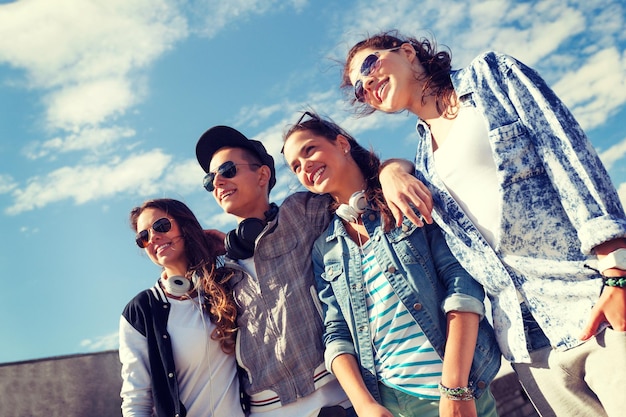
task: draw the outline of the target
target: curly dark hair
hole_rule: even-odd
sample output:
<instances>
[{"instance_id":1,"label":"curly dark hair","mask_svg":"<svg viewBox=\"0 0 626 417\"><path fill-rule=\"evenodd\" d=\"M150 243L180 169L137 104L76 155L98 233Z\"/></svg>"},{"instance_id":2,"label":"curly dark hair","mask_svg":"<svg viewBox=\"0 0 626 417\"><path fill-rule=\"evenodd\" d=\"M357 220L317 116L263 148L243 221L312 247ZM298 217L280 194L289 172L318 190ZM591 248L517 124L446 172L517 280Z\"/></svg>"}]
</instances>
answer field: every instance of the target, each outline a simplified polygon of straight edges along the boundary
<instances>
[{"instance_id":1,"label":"curly dark hair","mask_svg":"<svg viewBox=\"0 0 626 417\"><path fill-rule=\"evenodd\" d=\"M232 294L226 287L226 283L232 275L232 271L225 268L216 268L217 256L223 253L223 243L213 235L204 231L194 214L185 204L177 200L164 198L145 201L141 206L133 208L130 213L130 223L133 230L137 231L137 221L139 216L144 210L149 208L162 210L175 220L185 243L185 254L188 265L185 276L190 279L195 274L202 277L201 281L204 292L204 304L211 320L216 326L211 335L212 339L219 342L222 350L226 353L234 352L236 333L236 318L237 310Z\"/></svg>"},{"instance_id":2,"label":"curly dark hair","mask_svg":"<svg viewBox=\"0 0 626 417\"><path fill-rule=\"evenodd\" d=\"M373 35L355 44L348 52L343 68L340 88L353 106L356 114L363 116L371 114L377 110L364 103L357 101L353 92L353 86L349 77L352 60L360 50L368 48L379 50L395 48L407 43L411 44L419 61L423 67L425 72L420 79L426 81L423 88L423 97L430 96L437 96L437 110L441 112L451 105L454 90L450 76L451 66L451 53L447 51L437 51L437 45L434 39L409 37L401 35L397 30L390 30Z\"/></svg>"},{"instance_id":3,"label":"curly dark hair","mask_svg":"<svg viewBox=\"0 0 626 417\"><path fill-rule=\"evenodd\" d=\"M392 229L394 223L392 214L385 201L378 175L381 163L379 157L371 150L366 149L358 143L355 138L327 117L323 118L313 111L305 111L297 123L286 129L283 138L283 144L287 141L290 136L296 132L301 131L308 131L317 136L321 136L332 142L337 141L337 135L342 135L347 139L350 145L350 154L360 169L366 181L366 188L365 192L367 200L371 208L380 211L384 230L388 231ZM329 210L334 213L339 205L334 199L329 206ZM284 146L280 153L284 153Z\"/></svg>"}]
</instances>

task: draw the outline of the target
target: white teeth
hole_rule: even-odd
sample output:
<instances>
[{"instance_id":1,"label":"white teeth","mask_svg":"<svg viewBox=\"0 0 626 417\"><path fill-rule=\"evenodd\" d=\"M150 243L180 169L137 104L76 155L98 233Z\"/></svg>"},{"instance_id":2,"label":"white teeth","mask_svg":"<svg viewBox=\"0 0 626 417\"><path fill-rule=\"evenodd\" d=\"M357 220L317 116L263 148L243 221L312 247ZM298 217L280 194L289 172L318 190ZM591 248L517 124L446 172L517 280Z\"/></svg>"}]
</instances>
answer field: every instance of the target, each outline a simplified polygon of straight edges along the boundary
<instances>
[{"instance_id":1,"label":"white teeth","mask_svg":"<svg viewBox=\"0 0 626 417\"><path fill-rule=\"evenodd\" d=\"M234 190L232 190L230 191L225 192L221 195L220 199L224 199L224 198L229 196L234 193Z\"/></svg>"},{"instance_id":2,"label":"white teeth","mask_svg":"<svg viewBox=\"0 0 626 417\"><path fill-rule=\"evenodd\" d=\"M156 246L156 251L157 253L160 252L171 245L171 243L167 243L162 245L161 245L157 247Z\"/></svg>"},{"instance_id":3,"label":"white teeth","mask_svg":"<svg viewBox=\"0 0 626 417\"><path fill-rule=\"evenodd\" d=\"M323 168L318 169L314 174L312 178L312 182L315 183L317 180L325 170L325 167L321 167Z\"/></svg>"},{"instance_id":4,"label":"white teeth","mask_svg":"<svg viewBox=\"0 0 626 417\"><path fill-rule=\"evenodd\" d=\"M388 81L386 81L382 83L377 90L377 94L379 101L382 101L382 91L384 88L388 83Z\"/></svg>"}]
</instances>

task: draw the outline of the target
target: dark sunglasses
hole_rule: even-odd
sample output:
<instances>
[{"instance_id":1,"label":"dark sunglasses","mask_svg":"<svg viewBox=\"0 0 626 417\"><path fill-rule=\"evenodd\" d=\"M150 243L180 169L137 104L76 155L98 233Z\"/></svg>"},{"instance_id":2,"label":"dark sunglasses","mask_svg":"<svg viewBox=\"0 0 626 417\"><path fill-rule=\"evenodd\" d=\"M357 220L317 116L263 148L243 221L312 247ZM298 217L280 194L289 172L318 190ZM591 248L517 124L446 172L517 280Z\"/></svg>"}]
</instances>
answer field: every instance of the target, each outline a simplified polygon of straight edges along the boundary
<instances>
[{"instance_id":1,"label":"dark sunglasses","mask_svg":"<svg viewBox=\"0 0 626 417\"><path fill-rule=\"evenodd\" d=\"M166 218L160 218L153 223L151 227L154 232L161 233L166 233L171 230L172 225L170 219ZM144 230L138 233L137 233L135 241L137 245L141 248L145 248L149 241L149 230Z\"/></svg>"},{"instance_id":2,"label":"dark sunglasses","mask_svg":"<svg viewBox=\"0 0 626 417\"><path fill-rule=\"evenodd\" d=\"M364 59L360 69L360 75L363 77L367 77L374 71L379 59L379 54L383 52L391 52L399 50L402 47L396 47L389 49L381 50L369 55ZM354 87L354 92L356 100L360 102L365 102L363 81L360 79L355 82Z\"/></svg>"},{"instance_id":3,"label":"dark sunglasses","mask_svg":"<svg viewBox=\"0 0 626 417\"><path fill-rule=\"evenodd\" d=\"M254 163L250 164L246 163L235 163L231 161L227 161L222 164L218 168L216 172L210 172L206 174L203 181L203 185L205 189L209 192L213 192L215 188L214 185L214 181L217 173L226 178L232 178L236 176L237 172L237 166L242 165L262 166L260 164Z\"/></svg>"}]
</instances>

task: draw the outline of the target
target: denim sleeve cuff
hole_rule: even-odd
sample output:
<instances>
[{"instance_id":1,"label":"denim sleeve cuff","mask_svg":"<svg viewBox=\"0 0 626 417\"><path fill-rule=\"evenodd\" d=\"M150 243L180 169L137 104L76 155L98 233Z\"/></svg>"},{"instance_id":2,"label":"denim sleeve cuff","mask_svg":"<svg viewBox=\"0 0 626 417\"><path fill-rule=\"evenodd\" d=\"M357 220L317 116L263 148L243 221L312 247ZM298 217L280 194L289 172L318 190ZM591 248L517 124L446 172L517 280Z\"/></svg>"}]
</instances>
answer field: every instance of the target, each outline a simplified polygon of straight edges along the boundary
<instances>
[{"instance_id":1,"label":"denim sleeve cuff","mask_svg":"<svg viewBox=\"0 0 626 417\"><path fill-rule=\"evenodd\" d=\"M584 254L588 254L592 253L593 248L605 242L619 238L626 238L626 219L608 215L589 220L581 229L578 233L581 244L581 250Z\"/></svg>"},{"instance_id":2,"label":"denim sleeve cuff","mask_svg":"<svg viewBox=\"0 0 626 417\"><path fill-rule=\"evenodd\" d=\"M324 354L325 364L327 370L332 373L332 363L335 358L340 355L347 353L356 356L356 352L354 346L352 342L344 340L336 340L331 342L326 345Z\"/></svg>"},{"instance_id":3,"label":"denim sleeve cuff","mask_svg":"<svg viewBox=\"0 0 626 417\"><path fill-rule=\"evenodd\" d=\"M442 304L442 310L446 313L451 311L468 312L479 314L481 321L485 314L485 308L483 302L471 296L463 294L453 294L445 299Z\"/></svg>"}]
</instances>

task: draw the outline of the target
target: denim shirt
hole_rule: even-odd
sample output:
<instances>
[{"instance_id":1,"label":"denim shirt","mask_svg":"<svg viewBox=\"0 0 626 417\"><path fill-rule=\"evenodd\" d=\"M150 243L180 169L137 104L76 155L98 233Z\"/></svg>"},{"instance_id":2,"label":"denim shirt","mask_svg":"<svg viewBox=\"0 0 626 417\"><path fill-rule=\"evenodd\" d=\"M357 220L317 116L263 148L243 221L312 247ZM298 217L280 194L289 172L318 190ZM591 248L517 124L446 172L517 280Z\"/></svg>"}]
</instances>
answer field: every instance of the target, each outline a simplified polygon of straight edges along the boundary
<instances>
[{"instance_id":1,"label":"denim shirt","mask_svg":"<svg viewBox=\"0 0 626 417\"><path fill-rule=\"evenodd\" d=\"M325 361L323 356L321 308L317 296L312 268L311 254L313 242L325 230L330 218L327 208L329 203L328 196L320 196L307 192L299 192L285 198L275 219L269 222L257 240L254 255L254 265L258 279L254 278L233 260L226 258L226 265L236 271L229 281L238 309L238 330L236 347L237 361L244 371L242 385L248 395L253 395L265 390L274 390L283 406L315 392L314 371Z\"/></svg>"},{"instance_id":2,"label":"denim shirt","mask_svg":"<svg viewBox=\"0 0 626 417\"><path fill-rule=\"evenodd\" d=\"M499 223L492 249L450 194L435 169L431 137L427 124L418 120L417 127L419 138L415 160L416 174L432 191L435 207L433 217L443 229L449 247L465 268L484 286L492 305L494 329L504 357L513 362L526 362L530 360L521 316L519 294L555 349L564 350L582 344L578 337L590 318L590 311L601 293L602 281L598 272L590 267L595 265L594 247L610 239L626 237L626 222L623 209L613 184L590 142L570 112L535 71L510 56L489 52L476 58L469 67L451 73L452 82L462 105L475 107L483 117L489 133L489 141L497 171L499 200L491 202L501 208Z\"/></svg>"},{"instance_id":3,"label":"denim shirt","mask_svg":"<svg viewBox=\"0 0 626 417\"><path fill-rule=\"evenodd\" d=\"M402 226L383 233L379 213L369 210L361 216L370 238L375 257L390 285L416 321L439 355L443 359L446 337L446 312L453 311L473 312L482 316L484 312L484 290L461 266L451 253L437 225L427 225L420 229L405 218ZM316 241L313 250L313 264L319 295L324 311L324 338L326 367L330 371L333 359L343 353L355 355L358 359L365 384L375 398L380 402L366 299L366 289L364 281L359 247L348 235L339 217L335 216L328 228ZM469 378L477 396L481 395L498 371L501 355L492 329L487 320L482 319L480 325L477 344Z\"/></svg>"}]
</instances>

